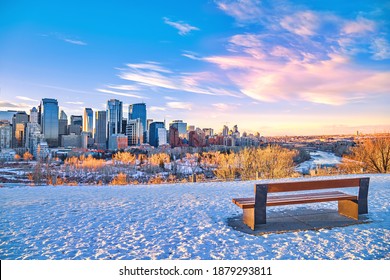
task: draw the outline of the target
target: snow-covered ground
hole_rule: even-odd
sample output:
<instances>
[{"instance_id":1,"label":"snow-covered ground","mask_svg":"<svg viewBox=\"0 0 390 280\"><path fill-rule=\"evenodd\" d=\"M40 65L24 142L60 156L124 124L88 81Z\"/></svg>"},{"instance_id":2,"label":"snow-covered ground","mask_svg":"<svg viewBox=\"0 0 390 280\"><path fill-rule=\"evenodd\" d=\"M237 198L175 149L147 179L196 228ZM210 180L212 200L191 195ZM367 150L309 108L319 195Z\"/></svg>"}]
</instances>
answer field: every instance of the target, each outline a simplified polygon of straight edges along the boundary
<instances>
[{"instance_id":1,"label":"snow-covered ground","mask_svg":"<svg viewBox=\"0 0 390 280\"><path fill-rule=\"evenodd\" d=\"M310 169L314 169L319 166L321 167L325 167L334 166L341 163L342 162L342 158L337 156L333 153L326 152L322 151L312 151L314 152L310 152L310 157L311 155L312 159L304 162L295 167L295 170L301 173L308 173Z\"/></svg>"},{"instance_id":2,"label":"snow-covered ground","mask_svg":"<svg viewBox=\"0 0 390 280\"><path fill-rule=\"evenodd\" d=\"M230 202L233 197L253 196L253 182L193 183L169 185L103 186L54 187L50 186L34 187L6 187L0 189L0 259L390 259L390 175L369 175L371 179L369 194L369 218L371 223L314 231L305 231L255 236L236 231L228 225L227 220L241 213L241 209ZM293 210L297 207L324 208L327 203L293 206L286 206ZM281 207L273 207L268 211L281 211ZM338 208L331 201L327 206Z\"/></svg>"}]
</instances>

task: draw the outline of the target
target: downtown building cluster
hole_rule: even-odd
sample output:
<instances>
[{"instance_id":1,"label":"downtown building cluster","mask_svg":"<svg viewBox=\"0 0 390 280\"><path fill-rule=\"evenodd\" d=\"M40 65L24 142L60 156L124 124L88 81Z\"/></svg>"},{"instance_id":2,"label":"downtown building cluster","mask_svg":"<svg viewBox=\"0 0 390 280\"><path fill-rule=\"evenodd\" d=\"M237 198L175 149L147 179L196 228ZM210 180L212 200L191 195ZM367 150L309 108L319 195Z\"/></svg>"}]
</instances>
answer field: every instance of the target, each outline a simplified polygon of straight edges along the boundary
<instances>
[{"instance_id":1,"label":"downtown building cluster","mask_svg":"<svg viewBox=\"0 0 390 280\"><path fill-rule=\"evenodd\" d=\"M69 119L67 114L59 108L58 100L50 98L44 98L37 107L32 107L28 115L25 111L0 111L0 141L1 157L7 159L16 154L22 155L26 151L30 152L35 158L48 156L50 148L59 148L72 149L76 148L116 151L136 146L140 148L147 147L204 147L213 145L236 146L258 146L261 140L259 132L255 135L240 134L236 124L231 131L225 124L220 134L215 134L212 128L199 129L180 120L174 120L167 126L165 121L156 121L147 118L146 103L129 104L127 118L124 117L123 102L114 98L107 101L106 110L94 112L91 108L84 108L83 115L71 115Z\"/></svg>"}]
</instances>

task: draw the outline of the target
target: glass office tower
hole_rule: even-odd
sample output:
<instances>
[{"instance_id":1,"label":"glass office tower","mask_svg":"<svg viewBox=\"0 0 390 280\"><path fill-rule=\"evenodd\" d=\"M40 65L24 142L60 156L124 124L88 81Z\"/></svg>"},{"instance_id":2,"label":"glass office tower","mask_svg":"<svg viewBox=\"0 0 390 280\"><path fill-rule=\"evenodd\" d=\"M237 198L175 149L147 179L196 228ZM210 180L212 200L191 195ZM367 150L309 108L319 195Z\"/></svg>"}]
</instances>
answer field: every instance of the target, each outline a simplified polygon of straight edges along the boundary
<instances>
[{"instance_id":1,"label":"glass office tower","mask_svg":"<svg viewBox=\"0 0 390 280\"><path fill-rule=\"evenodd\" d=\"M164 122L153 122L150 124L149 135L149 143L151 146L158 147L160 143L159 142L159 133L158 129L161 128L165 128L165 126ZM166 141L166 139L164 143L165 145Z\"/></svg>"},{"instance_id":2,"label":"glass office tower","mask_svg":"<svg viewBox=\"0 0 390 280\"><path fill-rule=\"evenodd\" d=\"M96 111L95 114L95 134L94 136L95 140L95 144L97 148L97 149L101 149L105 150L107 147L107 117L106 119L107 114L106 111Z\"/></svg>"},{"instance_id":3,"label":"glass office tower","mask_svg":"<svg viewBox=\"0 0 390 280\"><path fill-rule=\"evenodd\" d=\"M92 136L93 130L93 110L90 108L86 108L84 109L83 126L83 131L85 132L89 132Z\"/></svg>"},{"instance_id":4,"label":"glass office tower","mask_svg":"<svg viewBox=\"0 0 390 280\"><path fill-rule=\"evenodd\" d=\"M123 111L122 102L116 99L112 99L107 101L107 125L108 129L107 134L108 132L108 138L112 135L116 134L120 134L122 131L122 127Z\"/></svg>"},{"instance_id":5,"label":"glass office tower","mask_svg":"<svg viewBox=\"0 0 390 280\"><path fill-rule=\"evenodd\" d=\"M58 144L59 124L59 108L57 99L43 98L41 104L41 120L42 132L44 135L44 137L50 147L57 147L59 143Z\"/></svg>"}]
</instances>

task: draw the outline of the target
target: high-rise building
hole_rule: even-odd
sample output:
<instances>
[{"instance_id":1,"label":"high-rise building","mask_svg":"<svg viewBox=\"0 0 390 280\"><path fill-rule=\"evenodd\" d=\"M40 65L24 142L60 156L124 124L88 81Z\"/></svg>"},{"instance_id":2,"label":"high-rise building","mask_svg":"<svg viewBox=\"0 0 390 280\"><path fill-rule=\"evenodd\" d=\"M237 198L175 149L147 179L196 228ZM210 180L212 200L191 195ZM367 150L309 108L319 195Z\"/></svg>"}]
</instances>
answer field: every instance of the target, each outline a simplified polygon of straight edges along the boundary
<instances>
[{"instance_id":1,"label":"high-rise building","mask_svg":"<svg viewBox=\"0 0 390 280\"><path fill-rule=\"evenodd\" d=\"M29 121L31 123L38 123L38 111L36 107L34 107L30 110L30 114Z\"/></svg>"},{"instance_id":2,"label":"high-rise building","mask_svg":"<svg viewBox=\"0 0 390 280\"><path fill-rule=\"evenodd\" d=\"M71 115L71 125L79 125L81 128L83 124L83 119L82 115Z\"/></svg>"},{"instance_id":3,"label":"high-rise building","mask_svg":"<svg viewBox=\"0 0 390 280\"><path fill-rule=\"evenodd\" d=\"M170 126L169 131L169 143L171 146L172 147L176 147L181 146L181 142L179 136L178 129L176 127L172 126Z\"/></svg>"},{"instance_id":4,"label":"high-rise building","mask_svg":"<svg viewBox=\"0 0 390 280\"><path fill-rule=\"evenodd\" d=\"M25 147L32 155L36 154L38 146L40 142L44 141L44 136L41 132L41 126L37 123L30 123L32 122L26 124L26 134Z\"/></svg>"},{"instance_id":5,"label":"high-rise building","mask_svg":"<svg viewBox=\"0 0 390 280\"><path fill-rule=\"evenodd\" d=\"M127 123L126 130L126 134L128 138L128 146L130 146L139 145L143 143L143 137L144 133L141 120L138 117L137 119L133 119L128 121Z\"/></svg>"},{"instance_id":6,"label":"high-rise building","mask_svg":"<svg viewBox=\"0 0 390 280\"><path fill-rule=\"evenodd\" d=\"M83 126L83 130L84 132L88 132L92 134L93 132L93 110L90 108L85 108L84 111Z\"/></svg>"},{"instance_id":7,"label":"high-rise building","mask_svg":"<svg viewBox=\"0 0 390 280\"><path fill-rule=\"evenodd\" d=\"M151 146L158 147L159 145L159 139L158 128L164 128L165 130L165 126L164 122L153 122L150 124L149 135L149 143Z\"/></svg>"},{"instance_id":8,"label":"high-rise building","mask_svg":"<svg viewBox=\"0 0 390 280\"><path fill-rule=\"evenodd\" d=\"M0 149L10 149L12 146L12 127L9 121L7 120L0 120Z\"/></svg>"},{"instance_id":9,"label":"high-rise building","mask_svg":"<svg viewBox=\"0 0 390 280\"><path fill-rule=\"evenodd\" d=\"M62 135L67 135L68 133L68 119L66 114L62 109L61 111L59 121L59 136L60 140Z\"/></svg>"},{"instance_id":10,"label":"high-rise building","mask_svg":"<svg viewBox=\"0 0 390 280\"><path fill-rule=\"evenodd\" d=\"M107 117L107 112L105 111L96 111L95 114L95 135L94 133L95 143L97 149L103 149L103 150L107 148L107 128L106 123L107 125L107 120L106 115Z\"/></svg>"},{"instance_id":11,"label":"high-rise building","mask_svg":"<svg viewBox=\"0 0 390 280\"><path fill-rule=\"evenodd\" d=\"M18 112L13 110L9 110L7 111L0 111L0 121L4 121L5 120L9 122L11 125L12 121L13 116Z\"/></svg>"},{"instance_id":12,"label":"high-rise building","mask_svg":"<svg viewBox=\"0 0 390 280\"><path fill-rule=\"evenodd\" d=\"M174 120L170 125L170 127L174 127L178 129L179 137L182 139L187 139L187 123L186 123L181 120Z\"/></svg>"},{"instance_id":13,"label":"high-rise building","mask_svg":"<svg viewBox=\"0 0 390 280\"><path fill-rule=\"evenodd\" d=\"M144 103L135 103L137 104L133 104L129 105L128 121L129 120L140 119L144 132L144 142L146 142L147 121L147 117L146 104Z\"/></svg>"},{"instance_id":14,"label":"high-rise building","mask_svg":"<svg viewBox=\"0 0 390 280\"><path fill-rule=\"evenodd\" d=\"M25 127L28 122L29 117L28 116L25 112L18 112L13 116L12 120L13 138L13 142L12 147L15 148L21 148L25 146Z\"/></svg>"},{"instance_id":15,"label":"high-rise building","mask_svg":"<svg viewBox=\"0 0 390 280\"><path fill-rule=\"evenodd\" d=\"M111 135L108 142L109 142L108 146L109 150L114 151L118 150L122 150L128 147L128 138L126 135L120 134L113 134L115 135Z\"/></svg>"},{"instance_id":16,"label":"high-rise building","mask_svg":"<svg viewBox=\"0 0 390 280\"><path fill-rule=\"evenodd\" d=\"M227 125L224 125L223 128L222 132L222 136L228 136L229 134L229 129Z\"/></svg>"},{"instance_id":17,"label":"high-rise building","mask_svg":"<svg viewBox=\"0 0 390 280\"><path fill-rule=\"evenodd\" d=\"M153 121L153 119L147 119L146 123L146 127L144 128L146 137L144 137L144 142L146 143L150 143L149 138L150 134L149 136L150 125Z\"/></svg>"},{"instance_id":18,"label":"high-rise building","mask_svg":"<svg viewBox=\"0 0 390 280\"><path fill-rule=\"evenodd\" d=\"M68 134L72 134L73 133L77 135L81 135L82 128L83 122L83 117L80 115L71 115L70 120L70 124L68 128Z\"/></svg>"},{"instance_id":19,"label":"high-rise building","mask_svg":"<svg viewBox=\"0 0 390 280\"><path fill-rule=\"evenodd\" d=\"M206 145L206 142L205 135L204 131L198 128L194 131L190 131L189 134L189 145L193 147L202 147Z\"/></svg>"},{"instance_id":20,"label":"high-rise building","mask_svg":"<svg viewBox=\"0 0 390 280\"><path fill-rule=\"evenodd\" d=\"M41 103L41 125L44 136L49 147L57 147L59 140L58 136L59 130L58 126L59 124L58 120L59 110L58 103L56 99L44 98Z\"/></svg>"},{"instance_id":21,"label":"high-rise building","mask_svg":"<svg viewBox=\"0 0 390 280\"><path fill-rule=\"evenodd\" d=\"M122 102L116 99L109 99L107 103L107 127L108 127L107 131L108 137L115 134L120 134L122 131L122 127L123 111Z\"/></svg>"},{"instance_id":22,"label":"high-rise building","mask_svg":"<svg viewBox=\"0 0 390 280\"><path fill-rule=\"evenodd\" d=\"M157 128L158 141L158 145L160 146L162 145L166 145L167 143L167 131L164 126L164 128Z\"/></svg>"},{"instance_id":23,"label":"high-rise building","mask_svg":"<svg viewBox=\"0 0 390 280\"><path fill-rule=\"evenodd\" d=\"M210 137L214 135L214 132L212 128L204 128L203 130L205 134L206 137Z\"/></svg>"}]
</instances>

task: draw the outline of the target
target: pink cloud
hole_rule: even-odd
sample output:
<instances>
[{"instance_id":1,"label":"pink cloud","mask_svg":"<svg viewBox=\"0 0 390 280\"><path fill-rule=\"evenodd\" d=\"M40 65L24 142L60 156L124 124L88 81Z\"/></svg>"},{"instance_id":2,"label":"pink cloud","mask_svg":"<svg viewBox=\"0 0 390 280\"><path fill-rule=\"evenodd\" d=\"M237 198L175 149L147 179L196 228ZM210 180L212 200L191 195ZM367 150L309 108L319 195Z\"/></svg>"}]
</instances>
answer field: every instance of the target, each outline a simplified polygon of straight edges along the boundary
<instances>
[{"instance_id":1,"label":"pink cloud","mask_svg":"<svg viewBox=\"0 0 390 280\"><path fill-rule=\"evenodd\" d=\"M281 20L280 25L285 29L292 33L302 36L310 36L315 35L318 28L320 24L320 20L317 14L311 11L306 11L302 12L299 12L293 15L286 16Z\"/></svg>"},{"instance_id":2,"label":"pink cloud","mask_svg":"<svg viewBox=\"0 0 390 280\"><path fill-rule=\"evenodd\" d=\"M333 105L339 105L369 97L371 94L387 94L390 87L390 72L379 72L374 70L364 69L350 63L347 57L333 54L326 60L319 60L315 62L301 62L292 61L286 62L274 60L255 60L245 56L223 57L224 56L207 58L205 60L216 64L226 72L231 82L244 94L258 101L273 102L283 100L296 100Z\"/></svg>"},{"instance_id":3,"label":"pink cloud","mask_svg":"<svg viewBox=\"0 0 390 280\"><path fill-rule=\"evenodd\" d=\"M349 21L345 23L341 31L345 34L360 34L375 31L376 27L376 23L374 21L361 17L360 17L356 19L358 20L353 21Z\"/></svg>"}]
</instances>

